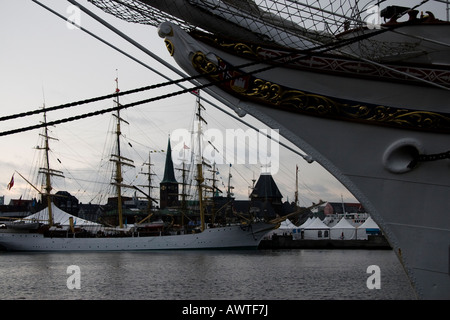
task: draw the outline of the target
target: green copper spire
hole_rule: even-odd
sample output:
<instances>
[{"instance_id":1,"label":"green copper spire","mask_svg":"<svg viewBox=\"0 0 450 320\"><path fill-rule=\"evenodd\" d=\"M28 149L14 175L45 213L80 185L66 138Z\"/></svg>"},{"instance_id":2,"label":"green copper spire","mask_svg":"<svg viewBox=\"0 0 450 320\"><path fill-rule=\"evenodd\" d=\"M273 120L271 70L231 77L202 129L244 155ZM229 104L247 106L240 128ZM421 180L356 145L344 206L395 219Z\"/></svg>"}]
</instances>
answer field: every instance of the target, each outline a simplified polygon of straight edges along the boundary
<instances>
[{"instance_id":1,"label":"green copper spire","mask_svg":"<svg viewBox=\"0 0 450 320\"><path fill-rule=\"evenodd\" d=\"M175 180L174 168L171 153L171 149L170 138L169 136L166 157L164 174L163 181L162 179L161 183L177 183L176 178Z\"/></svg>"}]
</instances>

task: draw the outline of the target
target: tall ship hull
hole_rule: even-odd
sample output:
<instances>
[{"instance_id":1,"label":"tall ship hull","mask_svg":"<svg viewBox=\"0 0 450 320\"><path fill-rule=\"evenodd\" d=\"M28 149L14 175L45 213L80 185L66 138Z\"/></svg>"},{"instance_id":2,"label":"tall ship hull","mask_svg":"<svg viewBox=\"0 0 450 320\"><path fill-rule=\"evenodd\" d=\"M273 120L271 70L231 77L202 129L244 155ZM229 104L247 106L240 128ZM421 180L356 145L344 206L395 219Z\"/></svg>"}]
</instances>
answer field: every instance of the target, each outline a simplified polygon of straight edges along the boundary
<instances>
[{"instance_id":1,"label":"tall ship hull","mask_svg":"<svg viewBox=\"0 0 450 320\"><path fill-rule=\"evenodd\" d=\"M174 25L164 23L159 30L178 64L191 75L205 75L198 80L204 85L215 84L209 89L240 114L248 113L272 127L280 129L280 134L306 152L308 161L317 161L345 185L364 206L382 229L405 269L420 298L450 298L449 257L450 219L448 219L450 186L448 176L450 165L448 155L450 126L449 91L421 84L374 76L374 67L367 71L361 62L326 56L315 56L296 63L285 63L272 68L270 64L256 63L263 56L283 55L279 50L260 47L255 51L252 46L237 42L222 41L206 36L189 35ZM353 78L348 75L359 70L361 74Z\"/></svg>"},{"instance_id":2,"label":"tall ship hull","mask_svg":"<svg viewBox=\"0 0 450 320\"><path fill-rule=\"evenodd\" d=\"M226 45L217 41L217 47L212 45L213 41L201 41L202 37L194 38L173 25L166 24L161 26L160 31L178 64L191 75L205 74L206 81L200 78L202 84L217 83L211 90L239 112L249 113L273 128L279 128L281 134L307 153L309 161L317 161L345 185L364 206L380 226L404 267L419 296L426 298L450 298L449 259L450 220L448 219L450 186L448 176L450 162L446 155L449 146L450 118L448 103L450 96L449 92L441 89L408 83L383 80L371 77L349 77L288 65L249 75L247 71L236 67L256 61L220 48L242 48L242 44ZM437 154L435 161L417 161L420 155ZM267 68L268 64L252 65L253 70ZM347 61L336 68L350 67L351 62ZM315 57L322 60L321 67L327 57ZM252 56L256 52L248 51Z\"/></svg>"},{"instance_id":3,"label":"tall ship hull","mask_svg":"<svg viewBox=\"0 0 450 320\"><path fill-rule=\"evenodd\" d=\"M256 223L249 225L237 225L207 229L202 232L198 233L175 235L147 236L141 236L136 232L134 235L125 237L121 236L101 237L51 237L45 236L41 233L19 232L0 232L0 245L8 251L31 251L36 252L63 251L67 252L74 251L140 251L161 250L212 249L256 249L264 235L274 226L266 223Z\"/></svg>"}]
</instances>

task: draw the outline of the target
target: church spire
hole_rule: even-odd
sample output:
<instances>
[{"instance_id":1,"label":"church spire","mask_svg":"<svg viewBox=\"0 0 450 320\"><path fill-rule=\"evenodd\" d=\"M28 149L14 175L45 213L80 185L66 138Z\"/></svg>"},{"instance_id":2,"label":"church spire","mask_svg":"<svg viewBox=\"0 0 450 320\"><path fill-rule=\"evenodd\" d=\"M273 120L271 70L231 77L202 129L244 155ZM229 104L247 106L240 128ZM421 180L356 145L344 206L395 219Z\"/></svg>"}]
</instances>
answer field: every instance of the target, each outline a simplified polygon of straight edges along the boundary
<instances>
[{"instance_id":1,"label":"church spire","mask_svg":"<svg viewBox=\"0 0 450 320\"><path fill-rule=\"evenodd\" d=\"M171 150L170 137L169 138L166 156L165 166L163 179L160 184L160 208L163 209L167 207L173 207L178 205L178 183L175 178L173 161L172 160Z\"/></svg>"},{"instance_id":2,"label":"church spire","mask_svg":"<svg viewBox=\"0 0 450 320\"><path fill-rule=\"evenodd\" d=\"M169 136L168 143L166 157L164 174L163 179L160 183L177 183L174 172L174 167L172 159L171 150L170 138Z\"/></svg>"}]
</instances>

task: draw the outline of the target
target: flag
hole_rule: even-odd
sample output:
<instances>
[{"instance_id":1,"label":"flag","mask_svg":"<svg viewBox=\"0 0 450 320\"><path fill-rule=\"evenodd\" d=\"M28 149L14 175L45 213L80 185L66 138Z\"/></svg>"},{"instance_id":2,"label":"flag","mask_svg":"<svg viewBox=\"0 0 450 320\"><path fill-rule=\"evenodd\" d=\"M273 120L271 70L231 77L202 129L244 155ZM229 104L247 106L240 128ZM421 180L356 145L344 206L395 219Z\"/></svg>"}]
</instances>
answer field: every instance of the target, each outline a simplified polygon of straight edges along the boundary
<instances>
[{"instance_id":1,"label":"flag","mask_svg":"<svg viewBox=\"0 0 450 320\"><path fill-rule=\"evenodd\" d=\"M11 180L7 186L8 191L9 190L13 187L14 183L14 175L13 173Z\"/></svg>"}]
</instances>

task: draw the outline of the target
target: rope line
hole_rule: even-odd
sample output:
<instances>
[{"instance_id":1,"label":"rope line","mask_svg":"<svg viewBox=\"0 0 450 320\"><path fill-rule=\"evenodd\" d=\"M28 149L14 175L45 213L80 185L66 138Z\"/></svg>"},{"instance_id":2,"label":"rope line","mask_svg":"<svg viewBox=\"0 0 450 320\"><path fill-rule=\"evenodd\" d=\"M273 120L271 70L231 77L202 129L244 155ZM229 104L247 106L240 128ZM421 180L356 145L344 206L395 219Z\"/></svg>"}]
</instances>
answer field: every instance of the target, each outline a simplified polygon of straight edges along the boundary
<instances>
[{"instance_id":1,"label":"rope line","mask_svg":"<svg viewBox=\"0 0 450 320\"><path fill-rule=\"evenodd\" d=\"M298 54L304 54L289 60L292 62L309 58L313 54L322 54L362 40L370 38L398 27L396 26L391 26L391 27L383 29L367 34L341 40L335 43L329 44L324 44L305 50L293 50L289 53L282 55L283 56L269 57L258 61L250 62L235 67L238 69L246 68L263 63L272 63L272 65L267 67L255 70L250 72L246 72L246 75L249 75L266 71L283 65L286 63L277 63L277 60L283 60ZM157 84L117 93L102 96L65 104L48 108L35 110L7 116L0 117L0 121L4 121L37 114L44 112L60 110L66 108L113 98L119 96L131 94L154 89L174 84L178 84L187 81L192 81L202 77L217 74L221 72L220 70L205 74L181 78L177 80L173 80ZM91 35L117 50L121 50L111 44L78 25L74 25L80 28ZM33 1L61 18L65 18L53 10L42 4L36 0Z\"/></svg>"},{"instance_id":2,"label":"rope line","mask_svg":"<svg viewBox=\"0 0 450 320\"><path fill-rule=\"evenodd\" d=\"M39 124L6 131L0 132L0 136L5 136L44 127L47 125L54 125L78 120L110 112L133 107L142 104L164 99L196 90L219 84L222 82L227 82L241 77L244 75L250 75L263 72L283 65L283 62L277 64L277 61L291 57L300 53L301 55L289 60L291 62L306 59L313 54L321 54L329 51L338 49L349 44L373 37L398 27L392 26L369 34L361 35L347 39L342 40L336 43L319 45L314 48L303 50L296 50L281 56L267 58L263 60L246 63L236 67L238 69L246 68L263 63L271 63L270 65L256 70L250 71L235 77L227 77L222 80L184 89L178 91L152 98L143 100L128 104L100 110L58 120L53 121L46 124ZM0 117L0 121L4 121L37 114L44 112L54 111L112 98L155 89L188 81L192 81L203 77L223 73L222 69L211 72L169 81L126 91L101 96L42 109L33 110L17 114ZM44 8L49 9L37 1L32 1L44 7ZM50 9L52 13L56 12Z\"/></svg>"}]
</instances>

